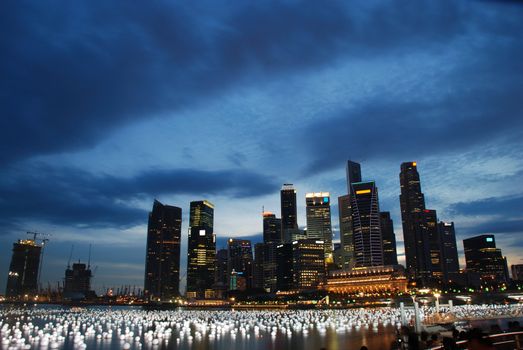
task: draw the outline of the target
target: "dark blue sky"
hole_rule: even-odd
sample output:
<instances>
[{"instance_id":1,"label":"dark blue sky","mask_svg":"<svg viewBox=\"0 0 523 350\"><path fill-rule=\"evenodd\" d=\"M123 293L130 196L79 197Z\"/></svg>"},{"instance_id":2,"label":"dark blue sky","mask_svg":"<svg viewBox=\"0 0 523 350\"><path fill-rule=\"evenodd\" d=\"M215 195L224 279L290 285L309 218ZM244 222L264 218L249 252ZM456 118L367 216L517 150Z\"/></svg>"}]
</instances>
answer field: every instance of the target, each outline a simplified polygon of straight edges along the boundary
<instances>
[{"instance_id":1,"label":"dark blue sky","mask_svg":"<svg viewBox=\"0 0 523 350\"><path fill-rule=\"evenodd\" d=\"M514 1L400 1L258 2L216 1L181 4L161 1L139 5L128 2L4 1L0 6L0 248L0 289L4 288L12 242L32 229L53 234L45 256L43 282L61 280L72 242L75 246L74 258L86 260L89 242L93 244L93 261L98 267L95 285L142 284L147 214L154 198L182 208L187 215L190 200L208 199L216 204L215 225L220 242L229 237L260 235L262 206L279 214L279 189L282 183L293 182L299 190L299 224L305 226L304 194L311 191L330 191L333 198L345 193L344 164L349 158L362 162L363 178L376 180L380 191L381 209L392 211L401 253L403 240L399 215L399 166L402 161L417 160L428 207L437 209L440 220L455 221L459 239L476 234L493 233L511 263L521 263L523 223L523 6ZM185 257L187 224L185 220L182 253ZM337 211L333 211L333 222L337 230Z\"/></svg>"}]
</instances>

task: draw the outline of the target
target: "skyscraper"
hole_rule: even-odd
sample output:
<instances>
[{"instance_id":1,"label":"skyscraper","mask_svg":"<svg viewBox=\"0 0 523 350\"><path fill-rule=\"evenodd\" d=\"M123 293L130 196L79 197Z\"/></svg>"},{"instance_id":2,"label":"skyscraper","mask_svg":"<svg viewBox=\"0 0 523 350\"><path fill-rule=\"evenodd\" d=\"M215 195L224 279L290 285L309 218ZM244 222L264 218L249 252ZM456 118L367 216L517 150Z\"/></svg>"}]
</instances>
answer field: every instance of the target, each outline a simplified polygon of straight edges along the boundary
<instances>
[{"instance_id":1,"label":"skyscraper","mask_svg":"<svg viewBox=\"0 0 523 350\"><path fill-rule=\"evenodd\" d=\"M275 214L268 212L263 212L263 237L264 243L273 243L278 244L282 242L282 221L280 218L276 218Z\"/></svg>"},{"instance_id":2,"label":"skyscraper","mask_svg":"<svg viewBox=\"0 0 523 350\"><path fill-rule=\"evenodd\" d=\"M423 236L426 217L424 213L425 207L425 202L424 195L421 191L420 179L416 162L406 162L401 164L400 179L401 192L400 197L400 202L404 241L407 273L411 279L422 279L427 278L430 274L430 266L428 266L430 253L430 249L428 239Z\"/></svg>"},{"instance_id":3,"label":"skyscraper","mask_svg":"<svg viewBox=\"0 0 523 350\"><path fill-rule=\"evenodd\" d=\"M352 216L352 225L354 248L354 256L356 267L362 267L379 266L383 265L383 252L381 231L380 224L380 215L378 195L378 190L373 181L368 182L355 182L351 184L352 188L351 200Z\"/></svg>"},{"instance_id":4,"label":"skyscraper","mask_svg":"<svg viewBox=\"0 0 523 350\"><path fill-rule=\"evenodd\" d=\"M214 282L216 255L216 238L213 231L214 213L214 205L208 201L205 200L201 201L194 201L190 203L190 220L188 246L187 273L187 297L194 298L201 298L206 297L211 290Z\"/></svg>"},{"instance_id":5,"label":"skyscraper","mask_svg":"<svg viewBox=\"0 0 523 350\"><path fill-rule=\"evenodd\" d=\"M423 231L422 236L428 239L429 252L428 271L428 276L431 281L443 282L444 272L442 253L442 244L439 230L436 210L426 209L423 212L424 217L423 224Z\"/></svg>"},{"instance_id":6,"label":"skyscraper","mask_svg":"<svg viewBox=\"0 0 523 350\"><path fill-rule=\"evenodd\" d=\"M38 289L38 277L42 247L42 246L36 243L37 240L27 239L25 240L20 240L13 244L12 256L8 274L6 293L6 297L17 297L25 295L33 295L37 293Z\"/></svg>"},{"instance_id":7,"label":"skyscraper","mask_svg":"<svg viewBox=\"0 0 523 350\"><path fill-rule=\"evenodd\" d=\"M319 192L315 193L306 193L306 207L307 229L307 239L324 241L325 259L332 260L332 234L331 223L330 200L330 194L327 192Z\"/></svg>"},{"instance_id":8,"label":"skyscraper","mask_svg":"<svg viewBox=\"0 0 523 350\"><path fill-rule=\"evenodd\" d=\"M354 259L354 250L353 233L352 226L353 224L352 219L351 196L352 195L349 194L338 197L339 225L340 233L341 255L341 268L345 269L349 269L354 267L355 260Z\"/></svg>"},{"instance_id":9,"label":"skyscraper","mask_svg":"<svg viewBox=\"0 0 523 350\"><path fill-rule=\"evenodd\" d=\"M294 272L293 257L293 248L294 244L290 243L285 243L277 245L276 249L277 271L277 290L285 291L291 290L294 286L293 276Z\"/></svg>"},{"instance_id":10,"label":"skyscraper","mask_svg":"<svg viewBox=\"0 0 523 350\"><path fill-rule=\"evenodd\" d=\"M147 298L151 300L167 300L179 296L180 247L182 213L182 209L174 206L164 205L155 199L153 206L153 210L149 213L149 217L147 239L147 247L145 273L144 292Z\"/></svg>"},{"instance_id":11,"label":"skyscraper","mask_svg":"<svg viewBox=\"0 0 523 350\"><path fill-rule=\"evenodd\" d=\"M320 283L324 282L326 269L324 257L324 242L319 240L307 239L293 242L293 283L295 287L302 290L307 289L316 289Z\"/></svg>"},{"instance_id":12,"label":"skyscraper","mask_svg":"<svg viewBox=\"0 0 523 350\"><path fill-rule=\"evenodd\" d=\"M508 277L506 274L506 261L502 255L501 249L496 248L495 238L494 235L480 235L463 240L467 271L470 271L479 274L480 278L483 283L492 284L502 283L507 281Z\"/></svg>"},{"instance_id":13,"label":"skyscraper","mask_svg":"<svg viewBox=\"0 0 523 350\"><path fill-rule=\"evenodd\" d=\"M281 207L281 223L282 231L289 230L298 230L297 215L297 210L296 191L292 184L284 184L282 188L280 193Z\"/></svg>"},{"instance_id":14,"label":"skyscraper","mask_svg":"<svg viewBox=\"0 0 523 350\"><path fill-rule=\"evenodd\" d=\"M397 265L398 263L397 257L396 242L393 224L390 214L390 212L380 212L380 222L382 238L383 246L383 265Z\"/></svg>"},{"instance_id":15,"label":"skyscraper","mask_svg":"<svg viewBox=\"0 0 523 350\"><path fill-rule=\"evenodd\" d=\"M227 259L228 265L228 274L229 280L233 271L234 271L244 277L246 281L246 288L249 289L253 287L253 256L251 242L250 240L236 239L229 239L228 244L228 255Z\"/></svg>"},{"instance_id":16,"label":"skyscraper","mask_svg":"<svg viewBox=\"0 0 523 350\"><path fill-rule=\"evenodd\" d=\"M453 222L449 223L445 222L438 222L438 229L441 242L441 255L443 270L443 280L446 282L452 282L459 277L459 261L457 248L455 231Z\"/></svg>"},{"instance_id":17,"label":"skyscraper","mask_svg":"<svg viewBox=\"0 0 523 350\"><path fill-rule=\"evenodd\" d=\"M352 161L348 159L346 170L347 190L350 195L352 192L352 188L351 184L353 183L360 182L362 181L361 168L360 164Z\"/></svg>"}]
</instances>

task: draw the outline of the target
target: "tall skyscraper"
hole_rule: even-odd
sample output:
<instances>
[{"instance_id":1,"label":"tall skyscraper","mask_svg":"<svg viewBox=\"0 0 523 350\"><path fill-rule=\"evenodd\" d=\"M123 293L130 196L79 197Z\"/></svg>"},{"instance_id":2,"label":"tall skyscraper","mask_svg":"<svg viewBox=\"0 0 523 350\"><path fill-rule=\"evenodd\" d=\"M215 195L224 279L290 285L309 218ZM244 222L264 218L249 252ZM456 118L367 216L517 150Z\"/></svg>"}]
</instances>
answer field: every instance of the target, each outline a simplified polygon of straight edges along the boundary
<instances>
[{"instance_id":1,"label":"tall skyscraper","mask_svg":"<svg viewBox=\"0 0 523 350\"><path fill-rule=\"evenodd\" d=\"M443 270L443 278L444 282L452 282L456 280L459 276L459 261L456 240L455 230L453 222L449 223L445 222L438 222L438 229L441 242L441 254Z\"/></svg>"},{"instance_id":2,"label":"tall skyscraper","mask_svg":"<svg viewBox=\"0 0 523 350\"><path fill-rule=\"evenodd\" d=\"M287 291L293 289L294 285L293 276L294 272L293 257L293 248L294 244L290 243L285 243L277 245L276 249L277 271L277 290L283 291Z\"/></svg>"},{"instance_id":3,"label":"tall skyscraper","mask_svg":"<svg viewBox=\"0 0 523 350\"><path fill-rule=\"evenodd\" d=\"M24 240L20 240L13 244L12 256L8 274L6 293L6 297L18 297L26 295L35 295L38 290L38 277L42 247L42 246L36 243L36 240L28 239Z\"/></svg>"},{"instance_id":4,"label":"tall skyscraper","mask_svg":"<svg viewBox=\"0 0 523 350\"><path fill-rule=\"evenodd\" d=\"M147 241L147 247L145 273L144 292L147 298L151 300L167 300L179 296L180 249L182 212L181 208L173 206L165 205L156 200L154 200L153 209L149 214Z\"/></svg>"},{"instance_id":5,"label":"tall skyscraper","mask_svg":"<svg viewBox=\"0 0 523 350\"><path fill-rule=\"evenodd\" d=\"M425 206L425 202L424 195L421 191L420 179L416 162L406 162L401 164L400 181L401 191L400 198L400 202L404 241L407 273L411 279L426 279L430 274L430 266L427 265L430 261L430 249L428 239L424 236L426 215L424 214Z\"/></svg>"},{"instance_id":6,"label":"tall skyscraper","mask_svg":"<svg viewBox=\"0 0 523 350\"><path fill-rule=\"evenodd\" d=\"M320 240L324 242L325 258L328 262L332 260L332 250L333 252L332 241L331 214L330 209L330 194L327 192L319 192L315 193L306 193L306 207L307 229L307 239Z\"/></svg>"},{"instance_id":7,"label":"tall skyscraper","mask_svg":"<svg viewBox=\"0 0 523 350\"><path fill-rule=\"evenodd\" d=\"M268 212L263 212L263 237L264 243L273 243L278 244L282 242L282 221L280 218L276 218L275 214Z\"/></svg>"},{"instance_id":8,"label":"tall skyscraper","mask_svg":"<svg viewBox=\"0 0 523 350\"><path fill-rule=\"evenodd\" d=\"M397 265L398 263L397 257L396 242L393 224L393 220L391 219L390 212L380 212L380 222L382 238L383 246L383 265Z\"/></svg>"},{"instance_id":9,"label":"tall skyscraper","mask_svg":"<svg viewBox=\"0 0 523 350\"><path fill-rule=\"evenodd\" d=\"M361 168L360 164L352 161L348 159L346 170L347 190L350 195L352 192L352 188L351 184L353 183L360 182L362 181Z\"/></svg>"},{"instance_id":10,"label":"tall skyscraper","mask_svg":"<svg viewBox=\"0 0 523 350\"><path fill-rule=\"evenodd\" d=\"M423 212L424 217L423 224L423 228L424 232L422 236L428 238L429 254L429 260L427 264L428 268L428 278L432 281L444 282L444 272L442 252L442 244L439 230L436 210L425 209Z\"/></svg>"},{"instance_id":11,"label":"tall skyscraper","mask_svg":"<svg viewBox=\"0 0 523 350\"><path fill-rule=\"evenodd\" d=\"M356 267L383 266L383 252L381 231L380 224L380 215L378 195L378 190L373 181L368 182L356 182L351 184L352 188L351 200L352 216L352 226L354 246L354 256Z\"/></svg>"},{"instance_id":12,"label":"tall skyscraper","mask_svg":"<svg viewBox=\"0 0 523 350\"><path fill-rule=\"evenodd\" d=\"M350 269L354 267L355 263L354 256L354 252L353 229L351 199L351 194L349 194L338 197L339 222L341 251L340 254L340 264L342 269Z\"/></svg>"},{"instance_id":13,"label":"tall skyscraper","mask_svg":"<svg viewBox=\"0 0 523 350\"><path fill-rule=\"evenodd\" d=\"M202 298L207 297L212 289L214 281L216 265L216 238L213 230L214 214L214 205L208 201L205 200L201 201L194 201L190 203L190 221L188 245L187 274L187 297L192 298Z\"/></svg>"},{"instance_id":14,"label":"tall skyscraper","mask_svg":"<svg viewBox=\"0 0 523 350\"><path fill-rule=\"evenodd\" d=\"M233 271L238 274L245 278L247 290L253 287L253 255L252 248L250 240L234 239L229 239L228 244L228 255L227 259L228 263L228 274L230 279L231 275Z\"/></svg>"},{"instance_id":15,"label":"tall skyscraper","mask_svg":"<svg viewBox=\"0 0 523 350\"><path fill-rule=\"evenodd\" d=\"M294 230L298 229L297 214L297 208L296 191L292 184L284 184L282 188L280 193L281 205L281 221L282 231L289 230Z\"/></svg>"},{"instance_id":16,"label":"tall skyscraper","mask_svg":"<svg viewBox=\"0 0 523 350\"><path fill-rule=\"evenodd\" d=\"M508 277L506 274L506 261L502 254L501 249L496 248L495 238L494 235L480 235L463 240L467 271L473 272L479 274L480 278L483 283L492 284L502 283L507 281Z\"/></svg>"}]
</instances>

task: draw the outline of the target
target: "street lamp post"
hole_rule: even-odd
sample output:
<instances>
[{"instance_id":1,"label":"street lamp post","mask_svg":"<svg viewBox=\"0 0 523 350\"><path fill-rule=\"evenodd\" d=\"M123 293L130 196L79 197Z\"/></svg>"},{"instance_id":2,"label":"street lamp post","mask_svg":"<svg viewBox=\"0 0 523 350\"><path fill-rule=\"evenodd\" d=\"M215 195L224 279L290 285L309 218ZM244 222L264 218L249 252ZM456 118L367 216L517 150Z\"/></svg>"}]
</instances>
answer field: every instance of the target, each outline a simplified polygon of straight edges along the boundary
<instances>
[{"instance_id":1,"label":"street lamp post","mask_svg":"<svg viewBox=\"0 0 523 350\"><path fill-rule=\"evenodd\" d=\"M440 310L439 299L441 295L439 293L435 293L434 296L436 299L435 305L436 309L436 313L439 314Z\"/></svg>"}]
</instances>

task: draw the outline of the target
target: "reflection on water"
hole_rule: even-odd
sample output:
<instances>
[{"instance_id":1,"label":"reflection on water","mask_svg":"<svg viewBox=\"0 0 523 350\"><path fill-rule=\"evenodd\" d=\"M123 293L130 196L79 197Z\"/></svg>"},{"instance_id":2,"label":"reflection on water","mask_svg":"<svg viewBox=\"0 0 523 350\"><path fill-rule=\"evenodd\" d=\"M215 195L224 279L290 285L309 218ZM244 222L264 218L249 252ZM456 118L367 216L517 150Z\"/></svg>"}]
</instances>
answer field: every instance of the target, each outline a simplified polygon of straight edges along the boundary
<instances>
[{"instance_id":1,"label":"reflection on water","mask_svg":"<svg viewBox=\"0 0 523 350\"><path fill-rule=\"evenodd\" d=\"M157 318L158 312L129 307L98 307L86 309L74 309L57 311L54 307L43 307L39 306L20 313L6 313L6 307L0 308L2 315L0 327L2 340L0 349L4 349L13 344L12 338L17 336L12 327L19 321L18 329L26 328L18 336L22 338L20 346L32 344L32 349L45 349L54 347L62 349L145 349L219 349L224 350L247 349L358 349L365 344L369 349L389 349L391 344L395 339L395 325L391 323L379 324L366 323L350 325L339 321L341 313L329 311L278 311L261 313L257 311L209 311L199 312L180 310L162 314L171 316ZM216 331L222 319L227 319L227 315L234 316L236 322L222 327L222 332ZM290 327L293 321L303 319L303 324L297 329ZM45 334L54 334L55 338L45 340ZM197 318L203 322L189 322L192 318ZM215 330L210 329L214 323Z\"/></svg>"}]
</instances>

